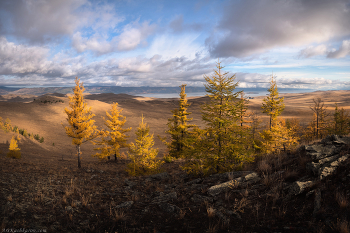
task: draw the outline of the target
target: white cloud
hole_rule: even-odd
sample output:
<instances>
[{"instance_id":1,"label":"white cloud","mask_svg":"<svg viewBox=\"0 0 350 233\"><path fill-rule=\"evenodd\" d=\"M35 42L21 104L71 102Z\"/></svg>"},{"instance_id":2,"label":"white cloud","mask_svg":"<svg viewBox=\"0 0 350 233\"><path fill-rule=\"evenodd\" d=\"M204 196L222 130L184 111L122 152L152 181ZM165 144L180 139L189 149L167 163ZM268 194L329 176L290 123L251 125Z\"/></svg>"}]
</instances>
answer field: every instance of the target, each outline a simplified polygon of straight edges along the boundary
<instances>
[{"instance_id":1,"label":"white cloud","mask_svg":"<svg viewBox=\"0 0 350 233\"><path fill-rule=\"evenodd\" d=\"M105 54L114 51L113 42L106 41L105 39L97 36L95 36L89 39L85 38L82 37L80 32L77 32L73 35L72 40L72 44L75 49L79 52L83 52L87 50L90 50L98 54Z\"/></svg>"},{"instance_id":2,"label":"white cloud","mask_svg":"<svg viewBox=\"0 0 350 233\"><path fill-rule=\"evenodd\" d=\"M328 53L327 57L332 58L342 58L348 55L350 55L350 40L344 40L342 43L341 47L339 49Z\"/></svg>"},{"instance_id":3,"label":"white cloud","mask_svg":"<svg viewBox=\"0 0 350 233\"><path fill-rule=\"evenodd\" d=\"M203 51L203 47L195 42L199 35L191 33L193 34L178 35L172 36L174 35L165 34L159 35L154 38L152 43L148 49L147 54L151 56L155 54L159 54L166 59L177 57L182 57L184 56L191 59L195 58L196 54Z\"/></svg>"},{"instance_id":4,"label":"white cloud","mask_svg":"<svg viewBox=\"0 0 350 233\"><path fill-rule=\"evenodd\" d=\"M187 31L198 31L202 29L203 27L204 26L198 23L186 24L184 23L184 19L183 15L177 15L169 24L170 29L175 33L181 33Z\"/></svg>"},{"instance_id":5,"label":"white cloud","mask_svg":"<svg viewBox=\"0 0 350 233\"><path fill-rule=\"evenodd\" d=\"M309 58L314 56L325 55L327 52L327 46L325 45L320 45L316 46L309 46L306 48L300 51L299 56L302 57Z\"/></svg>"},{"instance_id":6,"label":"white cloud","mask_svg":"<svg viewBox=\"0 0 350 233\"><path fill-rule=\"evenodd\" d=\"M35 46L16 45L16 44L12 42L8 42L6 38L0 36L0 74L9 74L18 73L20 74L32 72L37 72L41 73L45 72L50 64L46 59L48 55L49 49L41 47Z\"/></svg>"},{"instance_id":7,"label":"white cloud","mask_svg":"<svg viewBox=\"0 0 350 233\"><path fill-rule=\"evenodd\" d=\"M281 1L267 0L263 1L248 0L244 1L233 1L226 5L224 9L223 18L213 32L211 36L207 38L206 43L213 57L244 57L265 52L273 48L287 46L304 46L313 43L322 43L334 39L350 35L350 22L349 5L347 0L340 0L330 1L326 0L314 1L304 1L300 0L290 1Z\"/></svg>"},{"instance_id":8,"label":"white cloud","mask_svg":"<svg viewBox=\"0 0 350 233\"><path fill-rule=\"evenodd\" d=\"M139 25L137 21L135 23L125 26L123 31L117 40L118 40L117 50L121 51L125 51L135 49L140 43L145 41L145 40L149 35L153 33L156 27L155 25L150 25L149 22L144 22L143 24Z\"/></svg>"},{"instance_id":9,"label":"white cloud","mask_svg":"<svg viewBox=\"0 0 350 233\"><path fill-rule=\"evenodd\" d=\"M17 0L11 1L0 1L0 23L4 26L1 28L3 34L12 34L22 39L24 38L31 42L41 42L49 40L49 38L65 35L73 34L76 28L86 23L88 19L80 17L80 16L76 11L87 2L84 0L73 0L51 1L47 1L27 0L25 1Z\"/></svg>"},{"instance_id":10,"label":"white cloud","mask_svg":"<svg viewBox=\"0 0 350 233\"><path fill-rule=\"evenodd\" d=\"M154 25L150 25L149 22L145 22L140 25L138 22L134 22L125 26L122 32L119 36L116 36L109 40L107 36L100 35L103 33L96 33L92 36L88 37L83 37L81 32L77 32L73 35L72 40L72 45L79 53L89 50L94 52L99 55L119 51L127 51L135 49L141 44L145 44L148 36L155 30L156 26Z\"/></svg>"}]
</instances>

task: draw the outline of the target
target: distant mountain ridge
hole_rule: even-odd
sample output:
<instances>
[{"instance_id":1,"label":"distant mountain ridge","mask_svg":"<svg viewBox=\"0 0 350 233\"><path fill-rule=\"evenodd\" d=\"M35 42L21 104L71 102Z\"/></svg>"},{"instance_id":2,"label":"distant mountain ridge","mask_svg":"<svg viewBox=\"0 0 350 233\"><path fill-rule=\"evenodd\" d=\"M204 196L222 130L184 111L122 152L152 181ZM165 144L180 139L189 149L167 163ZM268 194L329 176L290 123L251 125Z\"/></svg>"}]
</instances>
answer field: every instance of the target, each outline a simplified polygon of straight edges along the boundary
<instances>
[{"instance_id":1,"label":"distant mountain ridge","mask_svg":"<svg viewBox=\"0 0 350 233\"><path fill-rule=\"evenodd\" d=\"M180 87L132 87L110 86L85 86L85 92L93 94L96 93L108 93L121 94L121 93L133 95L141 94L154 93L180 93ZM0 95L13 94L24 95L22 94L39 95L43 95L49 93L57 93L64 94L73 93L73 87L46 87L24 88L0 87ZM185 91L189 93L194 92L204 92L206 88L202 87L194 87L188 86Z\"/></svg>"},{"instance_id":2,"label":"distant mountain ridge","mask_svg":"<svg viewBox=\"0 0 350 233\"><path fill-rule=\"evenodd\" d=\"M139 95L146 94L167 94L180 93L180 87L151 87L147 86L135 87L108 86L85 86L85 93L96 94L110 93L117 94ZM0 95L5 95L9 94L18 95L34 95L38 96L43 95L50 93L66 94L73 93L73 87L42 87L24 88L0 86ZM235 91L243 91L247 94L256 94L265 95L267 92L267 88L236 88ZM279 93L301 93L317 91L316 89L306 89L284 88L279 88ZM203 93L203 97L205 94L205 88L203 85L202 87L186 86L186 93Z\"/></svg>"}]
</instances>

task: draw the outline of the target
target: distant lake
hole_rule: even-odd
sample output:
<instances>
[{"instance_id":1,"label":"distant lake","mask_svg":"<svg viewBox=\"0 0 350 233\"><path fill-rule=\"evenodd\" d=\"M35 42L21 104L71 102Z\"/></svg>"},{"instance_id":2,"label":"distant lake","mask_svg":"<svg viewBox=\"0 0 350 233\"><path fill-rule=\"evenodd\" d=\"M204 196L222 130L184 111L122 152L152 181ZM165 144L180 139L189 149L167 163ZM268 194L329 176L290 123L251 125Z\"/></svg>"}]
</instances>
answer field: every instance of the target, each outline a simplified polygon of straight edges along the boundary
<instances>
[{"instance_id":1,"label":"distant lake","mask_svg":"<svg viewBox=\"0 0 350 233\"><path fill-rule=\"evenodd\" d=\"M268 89L258 88L251 88L243 89L237 88L236 91L244 91L246 97L251 97L264 96L270 93L266 90ZM179 98L179 93L156 93L138 94L134 94L132 95L139 96L147 97L160 98ZM279 91L280 94L289 93L305 93L317 91L316 89L300 89L284 88L280 88ZM189 97L194 97L205 96L206 92L202 91L204 92L192 92L186 93L188 98Z\"/></svg>"}]
</instances>

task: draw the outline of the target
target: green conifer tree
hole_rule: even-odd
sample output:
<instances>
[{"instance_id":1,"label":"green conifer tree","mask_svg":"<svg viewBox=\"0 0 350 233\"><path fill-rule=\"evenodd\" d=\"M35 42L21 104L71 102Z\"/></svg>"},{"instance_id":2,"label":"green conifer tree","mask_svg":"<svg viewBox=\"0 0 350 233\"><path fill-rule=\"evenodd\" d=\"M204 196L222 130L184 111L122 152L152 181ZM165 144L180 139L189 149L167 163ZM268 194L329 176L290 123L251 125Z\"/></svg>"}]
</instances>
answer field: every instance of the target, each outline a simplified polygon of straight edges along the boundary
<instances>
[{"instance_id":1,"label":"green conifer tree","mask_svg":"<svg viewBox=\"0 0 350 233\"><path fill-rule=\"evenodd\" d=\"M227 72L222 72L223 68L218 61L217 69L212 77L204 76L207 83L205 85L207 95L211 100L202 106L202 117L206 124L206 130L196 129L196 141L190 157L187 161L187 164L183 167L187 172L205 175L212 173L222 172L230 170L240 165L245 161L251 160L250 152L246 149L246 145L242 145L242 138L240 135L240 118L238 112L237 98L240 93L234 91L238 84L235 80L235 75L229 77Z\"/></svg>"},{"instance_id":2,"label":"green conifer tree","mask_svg":"<svg viewBox=\"0 0 350 233\"><path fill-rule=\"evenodd\" d=\"M177 158L184 156L184 152L188 146L189 140L190 135L191 137L191 133L188 129L195 126L190 124L189 126L188 121L192 120L192 118L188 118L186 117L192 113L187 112L187 108L191 105L187 101L185 90L186 84L180 86L181 88L179 104L178 108L171 111L173 113L173 117L168 119L168 129L166 133L170 134L171 138L170 142L166 142L165 139L161 141L165 142L168 147L169 151L169 156Z\"/></svg>"},{"instance_id":3,"label":"green conifer tree","mask_svg":"<svg viewBox=\"0 0 350 233\"><path fill-rule=\"evenodd\" d=\"M94 125L94 120L92 120L93 115L91 112L91 108L92 107L88 108L84 100L83 93L85 89L83 85L76 76L75 82L76 86L73 90L74 93L72 97L69 97L70 100L69 105L70 109L65 108L65 112L67 115L67 121L70 126L65 126L65 130L67 135L72 138L72 144L76 145L78 158L78 167L81 168L81 159L80 161L81 152L80 148L82 144L93 139L98 135L95 134L96 128Z\"/></svg>"},{"instance_id":4,"label":"green conifer tree","mask_svg":"<svg viewBox=\"0 0 350 233\"><path fill-rule=\"evenodd\" d=\"M277 119L277 117L281 114L285 107L284 102L283 104L284 99L283 97L281 98L280 99L276 81L272 75L270 83L270 87L268 90L269 94L265 99L264 97L262 106L263 112L263 113L267 113L270 117L269 129L270 127L270 130L272 126L272 122Z\"/></svg>"},{"instance_id":5,"label":"green conifer tree","mask_svg":"<svg viewBox=\"0 0 350 233\"><path fill-rule=\"evenodd\" d=\"M329 130L330 133L340 135L345 135L349 133L349 124L348 126L349 117L348 113L343 109L345 108L338 109L338 107L336 103L335 105L335 111L333 115L333 120L331 124L331 126Z\"/></svg>"},{"instance_id":6,"label":"green conifer tree","mask_svg":"<svg viewBox=\"0 0 350 233\"><path fill-rule=\"evenodd\" d=\"M123 148L128 147L127 140L128 136L124 133L131 131L131 128L123 129L123 127L126 122L126 117L121 115L122 109L118 107L118 103L113 103L110 113L106 112L107 119L103 118L105 122L104 124L109 130L102 130L100 133L102 136L100 140L93 142L100 147L93 149L101 151L92 156L94 156L100 159L104 159L108 158L109 159L111 155L114 155L115 161L117 160L117 157L120 157L120 149Z\"/></svg>"},{"instance_id":7,"label":"green conifer tree","mask_svg":"<svg viewBox=\"0 0 350 233\"><path fill-rule=\"evenodd\" d=\"M135 144L133 143L130 144L128 155L132 162L128 164L127 169L128 173L133 176L146 174L150 174L158 172L161 165L164 162L158 159L157 160L158 149L153 148L154 144L153 135L149 134L150 129L144 121L144 118L142 114L141 122L138 127L136 133L135 133L137 137L135 141Z\"/></svg>"}]
</instances>

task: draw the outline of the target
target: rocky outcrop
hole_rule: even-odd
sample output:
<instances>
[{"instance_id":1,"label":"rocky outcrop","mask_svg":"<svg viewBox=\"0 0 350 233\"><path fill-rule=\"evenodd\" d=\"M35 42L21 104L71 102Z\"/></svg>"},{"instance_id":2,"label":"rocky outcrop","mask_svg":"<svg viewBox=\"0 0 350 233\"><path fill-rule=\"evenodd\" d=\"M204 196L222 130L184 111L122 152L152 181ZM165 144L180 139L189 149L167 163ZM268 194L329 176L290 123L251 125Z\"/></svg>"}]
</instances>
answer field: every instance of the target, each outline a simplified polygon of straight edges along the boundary
<instances>
[{"instance_id":1,"label":"rocky outcrop","mask_svg":"<svg viewBox=\"0 0 350 233\"><path fill-rule=\"evenodd\" d=\"M320 143L308 146L303 146L305 151L313 160L311 163L307 164L307 168L315 175L321 180L330 175L334 173L339 165L343 162L349 158L350 154L342 155L341 156L340 151L343 151L343 147L344 147L350 142L349 138L336 135L331 135L323 139Z\"/></svg>"}]
</instances>

